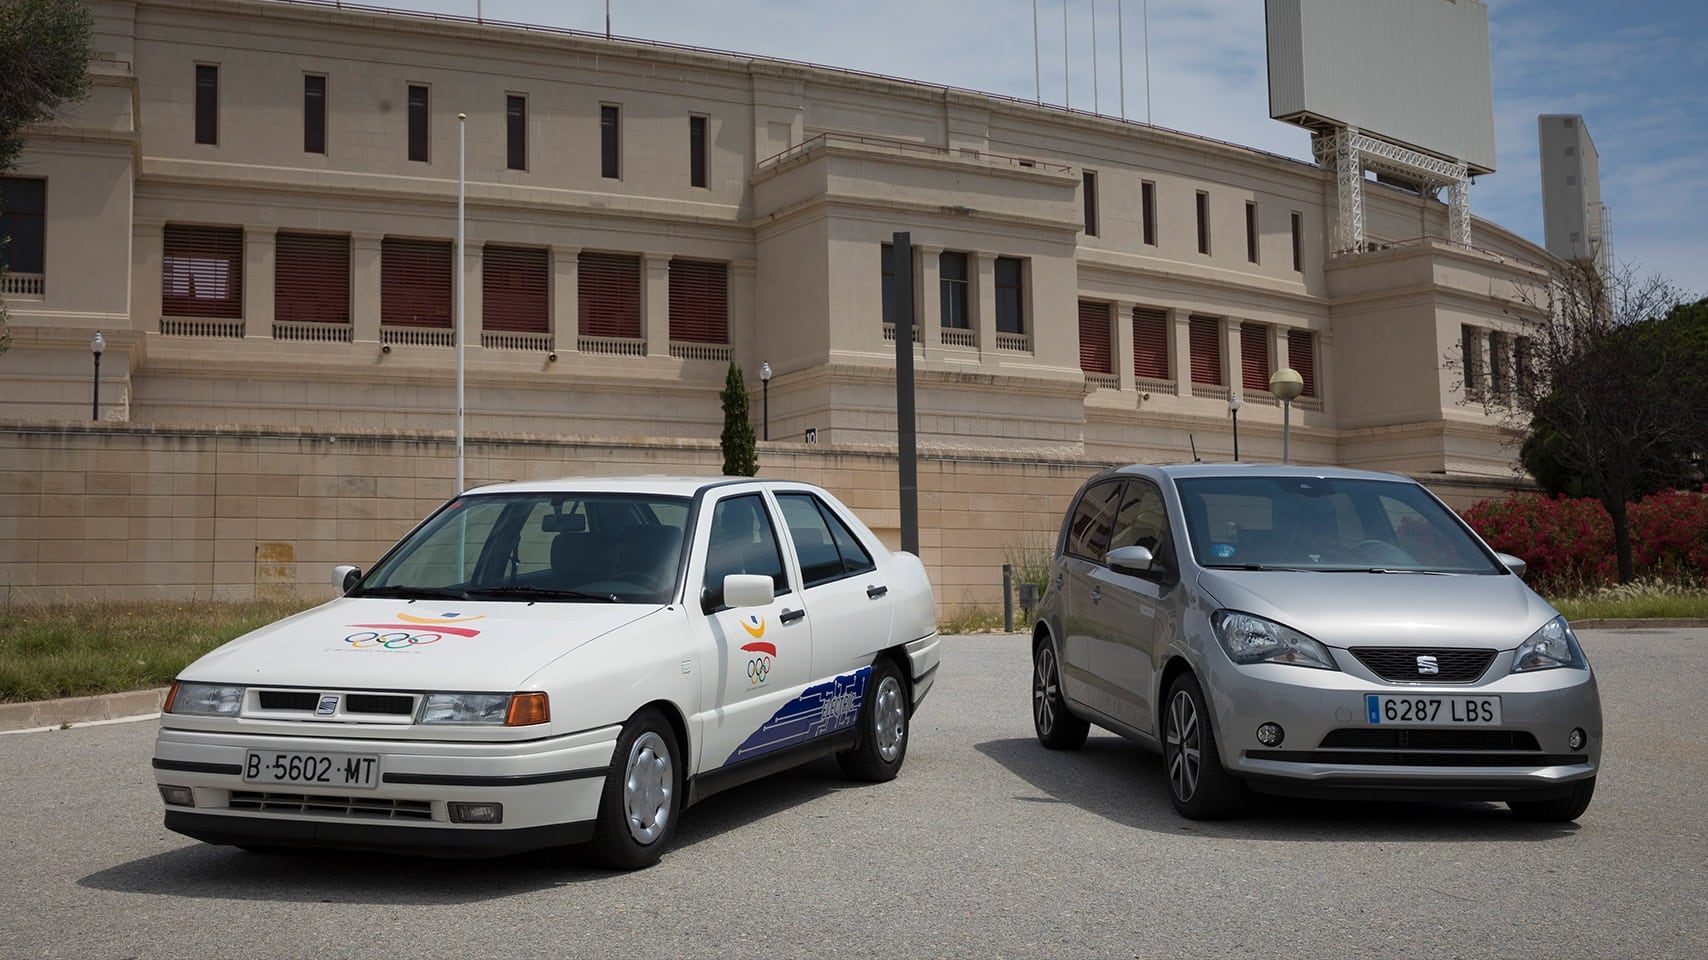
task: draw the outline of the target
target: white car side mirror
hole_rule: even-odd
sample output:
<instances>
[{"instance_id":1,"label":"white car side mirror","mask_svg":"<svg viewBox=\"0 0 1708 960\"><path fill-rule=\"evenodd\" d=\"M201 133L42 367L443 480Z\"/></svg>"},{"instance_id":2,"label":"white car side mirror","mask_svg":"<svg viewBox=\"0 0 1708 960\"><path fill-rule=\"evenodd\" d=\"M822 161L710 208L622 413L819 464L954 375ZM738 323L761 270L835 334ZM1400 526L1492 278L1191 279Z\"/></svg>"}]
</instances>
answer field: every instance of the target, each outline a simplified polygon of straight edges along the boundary
<instances>
[{"instance_id":1,"label":"white car side mirror","mask_svg":"<svg viewBox=\"0 0 1708 960\"><path fill-rule=\"evenodd\" d=\"M723 603L731 608L758 606L763 606L771 603L775 596L773 579L768 575L745 574L729 574L724 577L723 590Z\"/></svg>"},{"instance_id":2,"label":"white car side mirror","mask_svg":"<svg viewBox=\"0 0 1708 960\"><path fill-rule=\"evenodd\" d=\"M362 575L361 569L353 565L337 565L332 572L331 581L334 587L342 594L347 594L360 579Z\"/></svg>"}]
</instances>

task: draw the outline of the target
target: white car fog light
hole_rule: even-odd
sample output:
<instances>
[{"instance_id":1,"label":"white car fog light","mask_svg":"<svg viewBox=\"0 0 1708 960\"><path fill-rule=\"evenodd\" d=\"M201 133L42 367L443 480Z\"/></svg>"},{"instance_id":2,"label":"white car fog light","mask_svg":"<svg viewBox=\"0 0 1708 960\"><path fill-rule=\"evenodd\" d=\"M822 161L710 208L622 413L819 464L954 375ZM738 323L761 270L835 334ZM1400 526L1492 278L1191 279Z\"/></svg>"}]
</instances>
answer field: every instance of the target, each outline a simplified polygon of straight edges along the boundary
<instances>
[{"instance_id":1,"label":"white car fog light","mask_svg":"<svg viewBox=\"0 0 1708 960\"><path fill-rule=\"evenodd\" d=\"M1284 730L1280 725L1272 722L1266 722L1258 727L1256 733L1257 738L1264 746L1275 747L1282 743L1284 738Z\"/></svg>"},{"instance_id":2,"label":"white car fog light","mask_svg":"<svg viewBox=\"0 0 1708 960\"><path fill-rule=\"evenodd\" d=\"M1582 728L1574 728L1570 733L1568 737L1568 745L1570 749L1575 751L1581 749L1587 741L1587 734Z\"/></svg>"},{"instance_id":3,"label":"white car fog light","mask_svg":"<svg viewBox=\"0 0 1708 960\"><path fill-rule=\"evenodd\" d=\"M502 823L503 807L501 803L452 802L447 804L450 821L454 823L471 823L494 824Z\"/></svg>"},{"instance_id":4,"label":"white car fog light","mask_svg":"<svg viewBox=\"0 0 1708 960\"><path fill-rule=\"evenodd\" d=\"M193 789L183 786L159 785L158 788L163 801L168 805L194 807Z\"/></svg>"}]
</instances>

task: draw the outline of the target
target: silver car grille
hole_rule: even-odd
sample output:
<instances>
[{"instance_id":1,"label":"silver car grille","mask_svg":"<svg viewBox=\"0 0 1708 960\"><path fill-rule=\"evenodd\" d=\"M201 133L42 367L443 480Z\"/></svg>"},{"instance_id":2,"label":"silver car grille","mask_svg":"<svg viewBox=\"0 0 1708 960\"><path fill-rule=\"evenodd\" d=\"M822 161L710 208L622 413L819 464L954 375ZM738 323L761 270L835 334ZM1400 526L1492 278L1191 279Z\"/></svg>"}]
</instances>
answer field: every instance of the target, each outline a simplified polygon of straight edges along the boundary
<instances>
[{"instance_id":1,"label":"silver car grille","mask_svg":"<svg viewBox=\"0 0 1708 960\"><path fill-rule=\"evenodd\" d=\"M1466 684L1474 682L1484 674L1494 657L1494 651L1483 649L1388 647L1352 647L1349 652L1380 678L1392 682Z\"/></svg>"},{"instance_id":2,"label":"silver car grille","mask_svg":"<svg viewBox=\"0 0 1708 960\"><path fill-rule=\"evenodd\" d=\"M393 800L374 797L326 796L254 791L232 791L228 805L233 809L299 814L332 818L431 820L431 801Z\"/></svg>"}]
</instances>

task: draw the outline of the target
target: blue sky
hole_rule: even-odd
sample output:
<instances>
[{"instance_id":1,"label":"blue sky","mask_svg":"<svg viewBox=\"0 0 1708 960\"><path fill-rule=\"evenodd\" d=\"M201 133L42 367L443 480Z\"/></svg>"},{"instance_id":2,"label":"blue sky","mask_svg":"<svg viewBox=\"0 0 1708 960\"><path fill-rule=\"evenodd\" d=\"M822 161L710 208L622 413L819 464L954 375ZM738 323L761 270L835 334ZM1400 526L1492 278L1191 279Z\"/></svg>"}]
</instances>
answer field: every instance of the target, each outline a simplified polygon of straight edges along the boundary
<instances>
[{"instance_id":1,"label":"blue sky","mask_svg":"<svg viewBox=\"0 0 1708 960\"><path fill-rule=\"evenodd\" d=\"M1075 66L1064 76L1064 0L1036 0L1041 70L1034 72L1033 0L790 0L609 0L612 34L830 65L1031 99L1041 85L1044 101L1061 105L1066 90L1074 107L1120 116L1125 65L1125 116L1147 119L1144 23L1149 25L1149 119L1159 125L1308 160L1308 135L1268 117L1263 0L1147 0L1126 0L1066 0L1067 42ZM1581 113L1598 150L1604 202L1611 206L1615 258L1645 276L1658 273L1699 296L1708 292L1708 2L1697 0L1488 0L1498 172L1478 179L1471 192L1472 211L1539 243L1543 237L1536 118L1541 113ZM603 32L607 6L605 0L367 0L384 6L546 25Z\"/></svg>"}]
</instances>

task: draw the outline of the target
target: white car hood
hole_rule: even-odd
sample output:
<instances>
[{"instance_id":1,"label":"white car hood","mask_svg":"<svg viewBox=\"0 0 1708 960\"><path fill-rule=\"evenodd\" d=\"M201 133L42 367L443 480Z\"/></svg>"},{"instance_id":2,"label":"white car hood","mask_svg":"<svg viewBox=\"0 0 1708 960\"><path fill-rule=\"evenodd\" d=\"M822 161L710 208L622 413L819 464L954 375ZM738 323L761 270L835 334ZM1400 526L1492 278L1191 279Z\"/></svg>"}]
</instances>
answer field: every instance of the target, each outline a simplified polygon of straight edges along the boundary
<instances>
[{"instance_id":1,"label":"white car hood","mask_svg":"<svg viewBox=\"0 0 1708 960\"><path fill-rule=\"evenodd\" d=\"M516 691L538 669L592 640L661 609L655 604L554 603L429 601L363 598L342 598L249 633L205 655L180 673L180 679L219 683L399 690Z\"/></svg>"}]
</instances>

